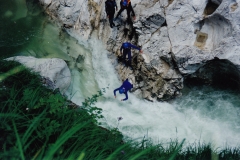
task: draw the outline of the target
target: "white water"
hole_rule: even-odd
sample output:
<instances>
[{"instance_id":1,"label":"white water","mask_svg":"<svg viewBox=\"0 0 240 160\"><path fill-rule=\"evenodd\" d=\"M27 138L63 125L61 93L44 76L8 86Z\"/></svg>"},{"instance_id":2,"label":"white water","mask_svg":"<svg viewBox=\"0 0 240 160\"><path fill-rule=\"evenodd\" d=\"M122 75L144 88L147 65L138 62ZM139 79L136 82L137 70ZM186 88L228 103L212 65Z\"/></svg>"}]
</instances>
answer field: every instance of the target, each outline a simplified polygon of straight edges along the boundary
<instances>
[{"instance_id":1,"label":"white water","mask_svg":"<svg viewBox=\"0 0 240 160\"><path fill-rule=\"evenodd\" d=\"M94 40L87 42L76 36L79 44L76 44L76 41L64 38L63 42L59 38L59 29L47 23L44 29L43 35L39 38L29 32L29 37L34 36L37 40L29 44L25 50L20 54L41 57L55 57L70 61L71 58L67 55L68 50L66 46L70 46L71 57L77 58L79 54L84 56L84 62L75 67L75 62L68 63L72 73L72 83L69 89L68 96L76 103L80 105L84 99L96 93L100 89L109 87L103 97L97 104L98 107L103 109L103 114L105 118L102 120L104 127L111 128L118 127L121 132L127 137L134 139L143 139L144 136L152 139L156 143L161 142L166 143L177 138L180 141L185 138L188 143L200 142L210 142L215 145L215 148L228 146L235 147L239 146L240 142L240 113L239 109L240 102L239 97L229 93L215 91L206 89L194 90L185 95L181 98L171 103L162 103L158 102L152 103L145 100L139 99L133 94L129 93L129 100L125 102L120 101L124 95L117 95L117 100L113 96L113 90L121 85L112 65L107 57L107 53L100 41ZM117 117L123 118L118 125ZM22 39L12 44L17 46ZM12 16L9 11L6 15ZM70 33L73 36L78 34ZM27 42L30 39L25 37ZM0 44L5 44L2 40ZM80 67L82 71L79 72ZM27 12L21 12L25 14Z\"/></svg>"},{"instance_id":2,"label":"white water","mask_svg":"<svg viewBox=\"0 0 240 160\"><path fill-rule=\"evenodd\" d=\"M187 95L171 103L149 102L145 100L137 98L134 94L129 93L129 100L124 102L119 101L125 96L118 94L116 100L113 95L113 90L121 85L113 66L107 57L107 53L102 43L96 40L90 40L87 42L78 37L77 38L75 33L69 33L78 40L79 44L89 52L83 53L89 63L84 65L86 74L80 73L73 69L72 72L74 73L73 82L68 94L75 93L71 95L72 101L80 105L86 97L90 96L90 93L94 94L97 90L109 87L104 95L104 98L97 102L96 106L103 109L103 115L105 118L101 121L104 127L111 128L118 127L121 132L127 137L135 139L151 138L155 144L160 142L166 144L172 140L178 139L179 141L186 139L186 144L199 142L203 143L211 143L214 148L227 146L236 147L240 145L240 132L239 107L239 102L229 102L230 98L224 98L223 92L208 91L204 93L200 90L194 90ZM118 122L117 117L121 117L124 119ZM229 96L227 93L225 96Z\"/></svg>"}]
</instances>

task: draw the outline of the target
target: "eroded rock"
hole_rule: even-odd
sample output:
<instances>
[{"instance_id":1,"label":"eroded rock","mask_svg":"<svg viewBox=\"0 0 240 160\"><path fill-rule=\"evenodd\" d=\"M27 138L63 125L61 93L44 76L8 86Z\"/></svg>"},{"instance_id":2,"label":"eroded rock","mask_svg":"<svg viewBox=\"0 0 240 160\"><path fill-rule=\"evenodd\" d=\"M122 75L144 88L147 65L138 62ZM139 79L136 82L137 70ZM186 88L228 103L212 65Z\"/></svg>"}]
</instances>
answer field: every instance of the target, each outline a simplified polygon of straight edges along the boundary
<instances>
[{"instance_id":1,"label":"eroded rock","mask_svg":"<svg viewBox=\"0 0 240 160\"><path fill-rule=\"evenodd\" d=\"M204 65L204 66L199 69L193 74L189 76L188 76L186 80L190 83L194 83L207 84L215 86L222 88L240 89L240 73L238 68L231 62L227 60L221 60L217 58L214 59L209 61Z\"/></svg>"},{"instance_id":2,"label":"eroded rock","mask_svg":"<svg viewBox=\"0 0 240 160\"><path fill-rule=\"evenodd\" d=\"M240 10L238 6L239 1L219 0L207 0L203 1L195 0L152 0L146 1L136 0L131 2L137 16L136 20L131 24L126 23L126 12L124 11L120 17L115 21L116 27L111 29L104 9L105 5L103 0L91 0L87 1L81 0L67 0L63 1L51 0L40 0L45 6L47 13L53 17L60 20L61 24L70 30L75 30L75 33L87 39L94 34L106 44L106 48L109 52L109 57L120 76L122 80L129 76L134 77L134 90L137 94L151 101L158 100L165 100L180 95L180 91L183 87L183 75L193 74L207 62L217 57L220 59L227 59L240 68L240 61L239 57L240 47L240 34L239 15ZM143 48L144 54L140 54L136 51L132 51L134 71L132 71L122 65L119 49L121 45L124 41L128 41ZM158 87L154 89L153 84Z\"/></svg>"},{"instance_id":3,"label":"eroded rock","mask_svg":"<svg viewBox=\"0 0 240 160\"><path fill-rule=\"evenodd\" d=\"M40 58L21 56L15 56L17 57L12 57L5 60L13 60L21 63L28 68L29 68L35 72L39 73L43 77L44 84L53 89L59 89L61 93L64 93L68 88L71 82L71 74L69 69L67 65L64 60L56 58Z\"/></svg>"}]
</instances>

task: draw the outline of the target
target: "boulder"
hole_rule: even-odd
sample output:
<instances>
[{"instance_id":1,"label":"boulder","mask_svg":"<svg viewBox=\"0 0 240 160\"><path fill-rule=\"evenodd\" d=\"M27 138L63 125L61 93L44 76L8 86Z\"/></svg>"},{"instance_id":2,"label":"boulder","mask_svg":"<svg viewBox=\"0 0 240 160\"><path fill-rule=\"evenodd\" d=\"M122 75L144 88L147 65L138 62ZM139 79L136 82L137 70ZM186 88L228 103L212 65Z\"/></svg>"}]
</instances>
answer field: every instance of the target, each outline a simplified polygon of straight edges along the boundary
<instances>
[{"instance_id":1,"label":"boulder","mask_svg":"<svg viewBox=\"0 0 240 160\"><path fill-rule=\"evenodd\" d=\"M40 58L21 56L15 56L17 57L12 57L5 60L13 60L18 62L22 64L33 71L39 73L43 78L44 76L44 83L46 83L50 85L53 89L59 89L61 93L63 93L67 90L70 85L71 81L71 74L69 69L65 61L61 59L55 58ZM48 81L50 80L51 82ZM53 82L53 86L52 84Z\"/></svg>"}]
</instances>

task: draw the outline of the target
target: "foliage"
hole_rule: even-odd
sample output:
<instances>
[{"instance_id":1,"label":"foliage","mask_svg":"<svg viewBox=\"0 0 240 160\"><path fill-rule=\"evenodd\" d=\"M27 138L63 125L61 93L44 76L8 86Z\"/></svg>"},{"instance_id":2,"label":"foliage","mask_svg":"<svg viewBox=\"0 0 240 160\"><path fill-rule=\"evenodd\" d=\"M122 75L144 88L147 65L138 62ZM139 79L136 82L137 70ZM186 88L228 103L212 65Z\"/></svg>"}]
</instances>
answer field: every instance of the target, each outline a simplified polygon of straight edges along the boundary
<instances>
[{"instance_id":1,"label":"foliage","mask_svg":"<svg viewBox=\"0 0 240 160\"><path fill-rule=\"evenodd\" d=\"M102 109L100 108L95 107L97 106L93 106L97 101L97 99L103 95L102 91L98 91L98 94L96 94L91 97L89 97L83 102L81 107L86 110L87 110L91 117L93 118L94 122L94 123L99 124L97 120L103 118L102 114L100 113L102 113Z\"/></svg>"},{"instance_id":2,"label":"foliage","mask_svg":"<svg viewBox=\"0 0 240 160\"><path fill-rule=\"evenodd\" d=\"M39 75L32 73L26 69L20 71L5 78L0 83L0 121L1 119L0 128L0 142L1 146L0 153L0 159L70 159L77 160L89 159L93 160L97 159L118 160L136 160L153 160L158 159L162 160L169 159L181 159L185 160L196 159L210 159L214 155L221 159L240 159L239 149L229 149L218 151L213 151L210 145L202 145L190 146L186 149L182 149L183 141L179 143L177 140L170 143L168 147L165 147L161 144L155 145L148 139L143 138L139 143L130 139L123 139L123 135L119 132L118 127L108 130L97 125L98 118L102 118L101 110L94 105L103 94L101 90L95 95L86 99L82 106L78 106L69 101L57 91L50 90L42 86ZM0 75L7 72L13 68L20 66L17 62L10 62L0 61ZM118 117L118 124L124 118Z\"/></svg>"}]
</instances>

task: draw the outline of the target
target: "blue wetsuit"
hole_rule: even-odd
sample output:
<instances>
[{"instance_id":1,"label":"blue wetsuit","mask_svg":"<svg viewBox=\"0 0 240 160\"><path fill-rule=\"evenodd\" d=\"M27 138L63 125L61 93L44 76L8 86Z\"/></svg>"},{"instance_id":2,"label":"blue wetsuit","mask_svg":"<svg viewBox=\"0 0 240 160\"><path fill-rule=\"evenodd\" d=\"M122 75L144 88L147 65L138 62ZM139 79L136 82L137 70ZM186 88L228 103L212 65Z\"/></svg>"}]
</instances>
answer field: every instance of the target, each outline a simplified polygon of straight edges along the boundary
<instances>
[{"instance_id":1,"label":"blue wetsuit","mask_svg":"<svg viewBox=\"0 0 240 160\"><path fill-rule=\"evenodd\" d=\"M128 94L127 93L132 87L133 89L133 85L127 80L129 79L126 79L121 86L121 87L118 88L114 90L114 96L116 96L116 91L121 90L119 89L124 89L124 93L126 97L126 98L122 100L125 101L128 99Z\"/></svg>"},{"instance_id":2,"label":"blue wetsuit","mask_svg":"<svg viewBox=\"0 0 240 160\"><path fill-rule=\"evenodd\" d=\"M126 9L127 11L127 20L129 24L131 21L130 14L132 11L132 16L135 16L135 14L130 1L129 3L127 2L129 4L124 4L127 3L121 0L120 3L121 8L117 14L117 15L115 19L117 19L120 14Z\"/></svg>"},{"instance_id":3,"label":"blue wetsuit","mask_svg":"<svg viewBox=\"0 0 240 160\"><path fill-rule=\"evenodd\" d=\"M127 66L126 59L126 55L128 55L129 66L132 67L131 64L131 57L132 59L131 54L131 48L138 49L140 52L141 48L138 47L131 44L132 43L126 42L124 43L123 43L120 49L121 53L123 49L123 61Z\"/></svg>"},{"instance_id":4,"label":"blue wetsuit","mask_svg":"<svg viewBox=\"0 0 240 160\"><path fill-rule=\"evenodd\" d=\"M105 10L108 17L109 15L109 21L111 29L114 25L115 26L115 24L113 22L113 20L115 12L115 8L117 8L117 5L115 0L107 0L105 3Z\"/></svg>"}]
</instances>

